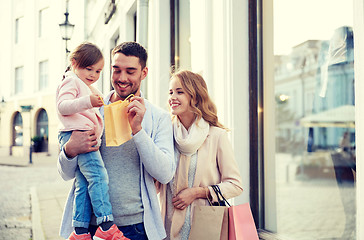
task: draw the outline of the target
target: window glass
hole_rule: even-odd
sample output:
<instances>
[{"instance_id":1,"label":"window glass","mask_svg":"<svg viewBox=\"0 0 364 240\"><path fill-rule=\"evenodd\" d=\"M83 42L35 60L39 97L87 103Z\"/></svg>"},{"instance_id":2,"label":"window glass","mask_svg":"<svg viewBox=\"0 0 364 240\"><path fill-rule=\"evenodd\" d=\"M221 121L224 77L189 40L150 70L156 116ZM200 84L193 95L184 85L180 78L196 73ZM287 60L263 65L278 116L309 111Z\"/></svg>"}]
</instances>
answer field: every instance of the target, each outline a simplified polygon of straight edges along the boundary
<instances>
[{"instance_id":1,"label":"window glass","mask_svg":"<svg viewBox=\"0 0 364 240\"><path fill-rule=\"evenodd\" d=\"M16 19L15 20L15 43L17 44L21 42L22 41L22 37L21 34L22 36L23 26L23 17L21 17Z\"/></svg>"},{"instance_id":2,"label":"window glass","mask_svg":"<svg viewBox=\"0 0 364 240\"><path fill-rule=\"evenodd\" d=\"M13 146L22 146L23 144L23 123L21 114L18 112L17 112L14 118L13 123Z\"/></svg>"},{"instance_id":3,"label":"window glass","mask_svg":"<svg viewBox=\"0 0 364 240\"><path fill-rule=\"evenodd\" d=\"M48 78L48 61L43 61L39 63L39 90L46 89L48 86L49 79Z\"/></svg>"},{"instance_id":4,"label":"window glass","mask_svg":"<svg viewBox=\"0 0 364 240\"><path fill-rule=\"evenodd\" d=\"M23 67L19 67L15 69L15 94L21 93L23 90Z\"/></svg>"},{"instance_id":5,"label":"window glass","mask_svg":"<svg viewBox=\"0 0 364 240\"><path fill-rule=\"evenodd\" d=\"M354 91L353 24L353 2L346 0L307 0L303 1L281 0L274 0L274 78L276 135L275 170L270 169L266 171L275 171L275 182L268 182L265 188L275 188L276 216L276 232L291 239L355 239L356 213L356 194L355 181L356 173L354 109L355 101Z\"/></svg>"},{"instance_id":6,"label":"window glass","mask_svg":"<svg viewBox=\"0 0 364 240\"><path fill-rule=\"evenodd\" d=\"M174 0L173 5L175 9L171 9L171 23L174 23L173 27L172 38L172 42L173 42L171 51L174 57L172 55L171 64L177 69L191 69L191 45L190 38L191 34L190 25L190 0L182 1Z\"/></svg>"},{"instance_id":7,"label":"window glass","mask_svg":"<svg viewBox=\"0 0 364 240\"><path fill-rule=\"evenodd\" d=\"M42 10L39 11L38 24L39 24L38 26L39 30L38 33L38 37L42 37L43 31L44 33L43 26L44 26L43 21L43 17L44 19L43 15L44 11Z\"/></svg>"},{"instance_id":8,"label":"window glass","mask_svg":"<svg viewBox=\"0 0 364 240\"><path fill-rule=\"evenodd\" d=\"M40 150L44 152L48 151L48 117L47 113L43 108L39 113L37 120L36 131L36 135L40 137L42 139L41 143L41 147Z\"/></svg>"}]
</instances>

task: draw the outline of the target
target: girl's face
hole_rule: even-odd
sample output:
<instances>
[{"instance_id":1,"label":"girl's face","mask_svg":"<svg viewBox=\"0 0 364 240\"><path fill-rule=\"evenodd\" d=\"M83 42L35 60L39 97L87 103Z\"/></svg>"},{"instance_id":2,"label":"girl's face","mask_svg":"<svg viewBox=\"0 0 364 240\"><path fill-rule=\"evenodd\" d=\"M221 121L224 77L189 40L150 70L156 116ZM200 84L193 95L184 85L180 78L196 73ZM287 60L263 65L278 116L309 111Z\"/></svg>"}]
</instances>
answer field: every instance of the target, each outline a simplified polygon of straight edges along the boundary
<instances>
[{"instance_id":1,"label":"girl's face","mask_svg":"<svg viewBox=\"0 0 364 240\"><path fill-rule=\"evenodd\" d=\"M194 116L193 112L191 111L190 102L191 98L189 94L184 90L180 81L177 77L171 79L169 87L169 97L168 101L170 108L171 113L174 115L178 116L181 120L184 118L193 118Z\"/></svg>"},{"instance_id":2,"label":"girl's face","mask_svg":"<svg viewBox=\"0 0 364 240\"><path fill-rule=\"evenodd\" d=\"M80 68L76 67L76 64L74 59L72 62L72 68L74 69L74 73L88 86L89 86L98 80L100 76L100 74L103 68L104 64L104 60L102 58L100 61L93 65L89 66L85 68Z\"/></svg>"}]
</instances>

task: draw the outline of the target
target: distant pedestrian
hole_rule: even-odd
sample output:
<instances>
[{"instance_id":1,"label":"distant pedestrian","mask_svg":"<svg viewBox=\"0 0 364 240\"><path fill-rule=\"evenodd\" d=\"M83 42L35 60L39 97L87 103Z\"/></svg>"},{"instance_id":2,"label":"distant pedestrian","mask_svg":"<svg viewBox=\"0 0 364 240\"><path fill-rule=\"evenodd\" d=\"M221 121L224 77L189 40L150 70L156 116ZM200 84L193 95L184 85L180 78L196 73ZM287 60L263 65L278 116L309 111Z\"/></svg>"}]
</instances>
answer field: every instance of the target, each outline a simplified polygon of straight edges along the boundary
<instances>
[{"instance_id":1,"label":"distant pedestrian","mask_svg":"<svg viewBox=\"0 0 364 240\"><path fill-rule=\"evenodd\" d=\"M343 135L340 141L340 148L345 152L350 152L351 148L350 136L348 131L345 131L343 134Z\"/></svg>"},{"instance_id":2,"label":"distant pedestrian","mask_svg":"<svg viewBox=\"0 0 364 240\"><path fill-rule=\"evenodd\" d=\"M95 129L95 134L97 138L97 145L101 144L101 137L103 130L103 119L98 109L103 105L101 94L92 84L97 81L104 66L104 59L102 53L96 45L85 42L76 47L70 55L70 66L66 71L63 79L57 90L56 99L58 116L62 124L59 134L59 141L62 150L64 145L69 139L74 130L83 130L85 131ZM78 166L76 172L74 208L73 214L72 225L75 229L69 237L70 240L74 240L81 239L85 240L92 239L88 229L91 219L92 211L96 217L96 221L99 226L95 235L99 239L106 239L107 236L115 236L111 239L126 239L114 223L111 204L109 200L108 185L108 176L101 156L99 151L95 151L87 153L78 154Z\"/></svg>"}]
</instances>

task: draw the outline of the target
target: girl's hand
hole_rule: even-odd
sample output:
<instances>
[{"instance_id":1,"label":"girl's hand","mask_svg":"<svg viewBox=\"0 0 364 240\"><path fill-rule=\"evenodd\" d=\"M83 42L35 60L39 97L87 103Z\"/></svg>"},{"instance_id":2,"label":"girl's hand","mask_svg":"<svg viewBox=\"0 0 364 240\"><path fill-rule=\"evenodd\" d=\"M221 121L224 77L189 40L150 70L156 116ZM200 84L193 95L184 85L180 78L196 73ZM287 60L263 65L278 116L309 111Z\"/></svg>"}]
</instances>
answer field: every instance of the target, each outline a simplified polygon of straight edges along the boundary
<instances>
[{"instance_id":1,"label":"girl's hand","mask_svg":"<svg viewBox=\"0 0 364 240\"><path fill-rule=\"evenodd\" d=\"M176 196L172 198L172 202L175 208L182 210L186 208L197 198L196 189L194 188L186 188L178 193L177 196Z\"/></svg>"},{"instance_id":2,"label":"girl's hand","mask_svg":"<svg viewBox=\"0 0 364 240\"><path fill-rule=\"evenodd\" d=\"M93 107L99 107L103 106L103 102L101 98L102 97L96 94L91 94L90 97L91 103Z\"/></svg>"}]
</instances>

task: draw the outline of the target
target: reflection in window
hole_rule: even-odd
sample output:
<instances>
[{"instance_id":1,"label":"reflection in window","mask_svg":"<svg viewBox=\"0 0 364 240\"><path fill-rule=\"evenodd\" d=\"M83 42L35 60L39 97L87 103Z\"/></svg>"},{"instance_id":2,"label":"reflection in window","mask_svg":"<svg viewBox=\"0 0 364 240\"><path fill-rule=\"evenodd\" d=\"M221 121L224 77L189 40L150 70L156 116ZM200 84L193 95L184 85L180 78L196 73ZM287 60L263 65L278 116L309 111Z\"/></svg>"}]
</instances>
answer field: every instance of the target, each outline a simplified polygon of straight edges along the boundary
<instances>
[{"instance_id":1,"label":"reflection in window","mask_svg":"<svg viewBox=\"0 0 364 240\"><path fill-rule=\"evenodd\" d=\"M182 1L174 0L172 2L174 7L171 11L171 23L175 23L172 27L172 45L171 47L172 51L171 62L171 66L173 66L177 69L191 69L191 48L190 37L191 33L190 24L190 1Z\"/></svg>"},{"instance_id":2,"label":"reflection in window","mask_svg":"<svg viewBox=\"0 0 364 240\"><path fill-rule=\"evenodd\" d=\"M325 24L332 24L326 29L332 29L327 37L313 37L312 33L317 31L316 26L322 26L323 21L322 14L315 15L315 11L311 12L305 26L311 33L300 41L291 45L291 51L283 53L275 46L275 93L276 107L275 111L276 119L276 152L275 156L276 168L276 182L274 183L277 206L276 224L278 233L292 239L356 239L355 234L356 228L355 178L356 172L354 107L355 103L354 86L354 59L353 30L344 17L352 18L353 11L347 7L350 1L330 2L330 8L340 9L343 21L341 23L332 15L325 16ZM278 4L274 9L275 18L285 19L288 15L291 25L300 25L299 13L302 9L282 10ZM292 35L292 31L278 31L285 26L276 24L283 21L276 21L274 28L281 35L275 35L275 41L285 42ZM288 2L283 0L276 0L275 3ZM326 8L322 8L318 13L324 12ZM311 21L316 24L309 25Z\"/></svg>"},{"instance_id":3,"label":"reflection in window","mask_svg":"<svg viewBox=\"0 0 364 240\"><path fill-rule=\"evenodd\" d=\"M13 146L22 146L23 144L23 123L21 114L18 112L17 112L14 118L13 123Z\"/></svg>"}]
</instances>

